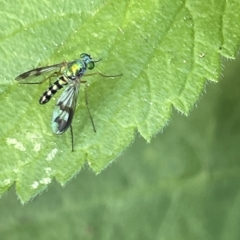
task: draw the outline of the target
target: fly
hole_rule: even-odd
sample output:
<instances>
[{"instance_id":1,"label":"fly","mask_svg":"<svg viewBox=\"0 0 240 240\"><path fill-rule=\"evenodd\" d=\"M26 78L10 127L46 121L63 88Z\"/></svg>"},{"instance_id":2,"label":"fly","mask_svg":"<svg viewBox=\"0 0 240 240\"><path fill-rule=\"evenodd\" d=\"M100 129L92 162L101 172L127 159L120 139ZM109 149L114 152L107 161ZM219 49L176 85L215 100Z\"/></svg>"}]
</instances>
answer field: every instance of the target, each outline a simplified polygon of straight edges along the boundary
<instances>
[{"instance_id":1,"label":"fly","mask_svg":"<svg viewBox=\"0 0 240 240\"><path fill-rule=\"evenodd\" d=\"M105 75L100 72L85 74L86 71L94 69L95 63L101 61L101 59L93 60L90 55L86 53L81 53L80 58L70 62L64 62L56 64L50 66L42 67L30 70L17 76L15 80L19 81L19 83L30 84L41 84L47 80L50 80L53 76L57 80L43 93L39 100L39 104L45 104L50 101L53 95L59 90L65 87L63 92L57 102L55 106L53 111L52 122L52 130L54 134L63 134L70 126L72 149L74 152L74 140L73 135L72 122L76 108L77 100L81 83L86 83L86 81L82 80L82 76L88 76L99 75L103 77L117 77L123 74L111 75ZM39 76L46 73L49 73L49 75L38 82L21 82L21 81ZM86 105L91 122L94 132L96 132L95 126L88 104L87 94L85 90L85 99Z\"/></svg>"}]
</instances>

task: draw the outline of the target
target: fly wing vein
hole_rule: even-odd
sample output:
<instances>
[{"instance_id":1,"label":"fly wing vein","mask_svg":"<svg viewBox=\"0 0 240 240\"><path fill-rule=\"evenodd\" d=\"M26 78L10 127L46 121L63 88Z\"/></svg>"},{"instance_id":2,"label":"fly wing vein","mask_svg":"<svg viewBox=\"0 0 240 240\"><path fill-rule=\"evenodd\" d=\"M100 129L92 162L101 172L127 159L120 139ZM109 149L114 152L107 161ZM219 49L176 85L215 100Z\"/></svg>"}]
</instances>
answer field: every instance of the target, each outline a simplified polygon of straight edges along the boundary
<instances>
[{"instance_id":1,"label":"fly wing vein","mask_svg":"<svg viewBox=\"0 0 240 240\"><path fill-rule=\"evenodd\" d=\"M54 133L59 134L64 133L69 127L70 126L75 112L76 104L79 92L80 82L75 82L67 87L60 97L56 104L54 108L52 122L52 129Z\"/></svg>"}]
</instances>

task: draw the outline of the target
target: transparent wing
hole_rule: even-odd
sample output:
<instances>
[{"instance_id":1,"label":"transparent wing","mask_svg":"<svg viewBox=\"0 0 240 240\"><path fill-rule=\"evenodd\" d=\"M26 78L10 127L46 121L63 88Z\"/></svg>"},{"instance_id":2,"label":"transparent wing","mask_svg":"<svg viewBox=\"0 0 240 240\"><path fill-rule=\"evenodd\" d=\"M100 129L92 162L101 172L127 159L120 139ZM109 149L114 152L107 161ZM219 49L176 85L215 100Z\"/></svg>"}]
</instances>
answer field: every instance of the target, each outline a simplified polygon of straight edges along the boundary
<instances>
[{"instance_id":1,"label":"transparent wing","mask_svg":"<svg viewBox=\"0 0 240 240\"><path fill-rule=\"evenodd\" d=\"M56 73L60 73L61 72L63 68L65 68L68 64L67 62L64 62L56 64L50 66L42 67L30 70L21 74L15 78L15 80L20 81L27 80L25 79L29 80L36 77L41 76L47 73L54 73L54 70Z\"/></svg>"},{"instance_id":2,"label":"transparent wing","mask_svg":"<svg viewBox=\"0 0 240 240\"><path fill-rule=\"evenodd\" d=\"M58 100L54 108L52 120L52 129L53 133L57 134L61 134L65 132L70 126L75 112L76 104L79 92L80 84L81 83L77 81L68 86L64 91Z\"/></svg>"}]
</instances>

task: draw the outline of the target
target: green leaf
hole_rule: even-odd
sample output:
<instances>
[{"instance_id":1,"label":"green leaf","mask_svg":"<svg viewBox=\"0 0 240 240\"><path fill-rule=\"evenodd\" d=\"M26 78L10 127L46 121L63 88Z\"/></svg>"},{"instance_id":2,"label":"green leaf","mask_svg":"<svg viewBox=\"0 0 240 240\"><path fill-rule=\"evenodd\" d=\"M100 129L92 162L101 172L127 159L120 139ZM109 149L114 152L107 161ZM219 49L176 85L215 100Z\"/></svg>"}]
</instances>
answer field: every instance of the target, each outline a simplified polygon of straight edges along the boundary
<instances>
[{"instance_id":1,"label":"green leaf","mask_svg":"<svg viewBox=\"0 0 240 240\"><path fill-rule=\"evenodd\" d=\"M85 169L64 188L54 181L46 192L24 206L17 200L13 189L3 196L0 202L0 232L1 240L33 240L59 239L110 240L144 240L148 239L187 240L238 240L240 235L239 225L240 221L239 211L240 199L240 163L239 159L240 125L240 97L239 93L240 85L239 77L240 73L240 54L237 61L228 61L224 68L224 78L217 84L209 84L206 88L207 92L188 118L179 114L174 111L172 121L163 133L153 138L151 144L146 144L144 139L138 138L114 164L101 174L95 176L89 169Z\"/></svg>"},{"instance_id":2,"label":"green leaf","mask_svg":"<svg viewBox=\"0 0 240 240\"><path fill-rule=\"evenodd\" d=\"M54 177L63 185L80 171L86 162L97 174L117 157L133 140L137 131L148 141L168 123L173 108L187 115L199 97L206 83L206 79L216 82L221 72L220 55L234 59L239 43L240 35L240 5L238 1L189 1L185 2L167 1L142 2L136 1L98 1L92 2L86 1L60 1L56 3L36 1L16 3L9 2L1 4L0 20L2 28L0 33L2 54L0 58L2 67L0 91L1 95L0 110L2 114L2 122L0 146L1 153L0 180L0 193L5 192L15 181L17 194L22 202L27 201L47 187ZM123 73L122 78L106 79L99 77L85 78L91 84L88 90L89 105L98 133L93 132L90 120L85 105L83 95L84 88L81 89L78 105L73 122L75 152L71 153L71 138L69 132L57 137L51 133L51 117L54 104L54 99L46 106L38 105L38 99L47 88L47 84L37 85L19 85L13 80L17 75L32 68L53 64L78 58L81 52L88 52L95 58L103 59L94 69L108 75Z\"/></svg>"}]
</instances>

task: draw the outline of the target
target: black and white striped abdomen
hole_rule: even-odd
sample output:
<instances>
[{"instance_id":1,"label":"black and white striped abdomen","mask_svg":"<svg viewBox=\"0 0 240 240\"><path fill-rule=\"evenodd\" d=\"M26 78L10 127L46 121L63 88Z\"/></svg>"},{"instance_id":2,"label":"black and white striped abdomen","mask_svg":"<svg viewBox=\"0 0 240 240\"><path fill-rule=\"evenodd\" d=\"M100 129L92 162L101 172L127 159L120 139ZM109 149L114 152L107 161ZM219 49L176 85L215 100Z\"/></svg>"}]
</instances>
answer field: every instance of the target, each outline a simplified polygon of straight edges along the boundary
<instances>
[{"instance_id":1,"label":"black and white striped abdomen","mask_svg":"<svg viewBox=\"0 0 240 240\"><path fill-rule=\"evenodd\" d=\"M64 76L60 76L48 89L48 90L44 92L42 96L40 97L39 102L41 104L45 104L50 101L51 97L60 89L64 87L63 86L68 84L68 79Z\"/></svg>"}]
</instances>

